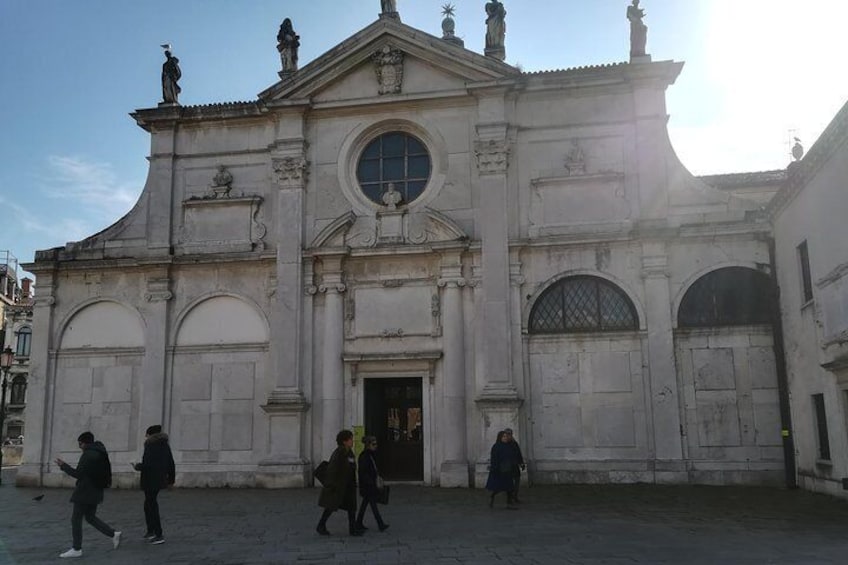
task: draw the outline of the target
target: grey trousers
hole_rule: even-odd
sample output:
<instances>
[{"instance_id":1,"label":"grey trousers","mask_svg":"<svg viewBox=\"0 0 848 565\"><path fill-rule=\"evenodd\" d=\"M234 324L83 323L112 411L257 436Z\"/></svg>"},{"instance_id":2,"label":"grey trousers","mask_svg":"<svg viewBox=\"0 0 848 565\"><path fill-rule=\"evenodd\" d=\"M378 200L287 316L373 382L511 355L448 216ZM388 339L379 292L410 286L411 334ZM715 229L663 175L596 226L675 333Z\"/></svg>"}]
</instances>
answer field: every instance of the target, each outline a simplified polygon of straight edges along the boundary
<instances>
[{"instance_id":1,"label":"grey trousers","mask_svg":"<svg viewBox=\"0 0 848 565\"><path fill-rule=\"evenodd\" d=\"M91 505L74 503L74 506L71 520L73 541L73 549L78 550L82 550L82 522L83 518L96 529L108 537L114 537L115 530L96 516L97 505Z\"/></svg>"}]
</instances>

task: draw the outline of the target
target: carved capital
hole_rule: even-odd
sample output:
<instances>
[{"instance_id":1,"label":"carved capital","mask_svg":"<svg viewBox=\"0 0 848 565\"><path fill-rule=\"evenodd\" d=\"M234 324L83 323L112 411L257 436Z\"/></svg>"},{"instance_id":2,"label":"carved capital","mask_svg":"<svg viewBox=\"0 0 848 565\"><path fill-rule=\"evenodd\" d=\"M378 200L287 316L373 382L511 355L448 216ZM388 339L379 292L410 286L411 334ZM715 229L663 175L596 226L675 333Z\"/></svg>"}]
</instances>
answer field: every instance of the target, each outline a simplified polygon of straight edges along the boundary
<instances>
[{"instance_id":1,"label":"carved capital","mask_svg":"<svg viewBox=\"0 0 848 565\"><path fill-rule=\"evenodd\" d=\"M465 278L459 277L454 277L452 278L442 278L437 281L438 288L462 288L469 284Z\"/></svg>"},{"instance_id":2,"label":"carved capital","mask_svg":"<svg viewBox=\"0 0 848 565\"><path fill-rule=\"evenodd\" d=\"M347 288L345 284L341 283L332 283L330 284L323 284L318 287L318 292L325 293L336 293L341 294L345 292Z\"/></svg>"},{"instance_id":3,"label":"carved capital","mask_svg":"<svg viewBox=\"0 0 848 565\"><path fill-rule=\"evenodd\" d=\"M50 295L44 296L38 296L34 297L34 307L38 308L45 307L51 307L55 305L56 301L55 297Z\"/></svg>"},{"instance_id":4,"label":"carved capital","mask_svg":"<svg viewBox=\"0 0 848 565\"><path fill-rule=\"evenodd\" d=\"M301 188L307 183L309 163L305 157L301 156L290 156L272 159L272 166L277 183L280 188Z\"/></svg>"},{"instance_id":5,"label":"carved capital","mask_svg":"<svg viewBox=\"0 0 848 565\"><path fill-rule=\"evenodd\" d=\"M316 294L319 290L318 286L314 285L306 285L304 288L304 293L311 296Z\"/></svg>"},{"instance_id":6,"label":"carved capital","mask_svg":"<svg viewBox=\"0 0 848 565\"><path fill-rule=\"evenodd\" d=\"M668 257L665 255L657 255L653 256L644 256L642 259L642 279L668 278L670 275L668 264Z\"/></svg>"},{"instance_id":7,"label":"carved capital","mask_svg":"<svg viewBox=\"0 0 848 565\"><path fill-rule=\"evenodd\" d=\"M477 160L478 170L480 175L506 174L510 150L509 143L505 140L479 140L475 142L475 153Z\"/></svg>"},{"instance_id":8,"label":"carved capital","mask_svg":"<svg viewBox=\"0 0 848 565\"><path fill-rule=\"evenodd\" d=\"M150 303L165 302L172 299L173 295L169 288L170 284L170 280L167 278L153 278L147 280L147 290L145 294L145 300Z\"/></svg>"}]
</instances>

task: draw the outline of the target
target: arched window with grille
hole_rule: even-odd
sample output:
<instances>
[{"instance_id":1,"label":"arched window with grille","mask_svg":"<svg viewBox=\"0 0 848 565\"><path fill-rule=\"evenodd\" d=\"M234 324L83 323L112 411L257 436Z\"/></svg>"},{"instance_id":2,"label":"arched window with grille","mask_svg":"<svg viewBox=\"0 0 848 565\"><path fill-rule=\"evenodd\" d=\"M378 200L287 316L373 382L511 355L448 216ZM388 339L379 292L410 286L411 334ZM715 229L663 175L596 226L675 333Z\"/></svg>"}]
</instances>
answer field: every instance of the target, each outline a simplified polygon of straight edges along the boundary
<instances>
[{"instance_id":1,"label":"arched window with grille","mask_svg":"<svg viewBox=\"0 0 848 565\"><path fill-rule=\"evenodd\" d=\"M770 324L772 319L773 295L771 282L768 275L753 269L742 267L726 267L711 272L698 279L687 291L682 300L678 313L678 328L731 326L765 324Z\"/></svg>"},{"instance_id":2,"label":"arched window with grille","mask_svg":"<svg viewBox=\"0 0 848 565\"><path fill-rule=\"evenodd\" d=\"M10 405L21 405L25 404L26 390L26 377L19 375L12 380L10 395Z\"/></svg>"},{"instance_id":3,"label":"arched window with grille","mask_svg":"<svg viewBox=\"0 0 848 565\"><path fill-rule=\"evenodd\" d=\"M637 312L629 297L619 288L605 279L591 276L574 276L557 281L543 292L534 305L530 315L529 330L530 334L547 334L636 330L639 328Z\"/></svg>"},{"instance_id":4,"label":"arched window with grille","mask_svg":"<svg viewBox=\"0 0 848 565\"><path fill-rule=\"evenodd\" d=\"M29 357L31 345L32 331L30 327L22 327L17 333L16 352L16 356L21 357Z\"/></svg>"}]
</instances>

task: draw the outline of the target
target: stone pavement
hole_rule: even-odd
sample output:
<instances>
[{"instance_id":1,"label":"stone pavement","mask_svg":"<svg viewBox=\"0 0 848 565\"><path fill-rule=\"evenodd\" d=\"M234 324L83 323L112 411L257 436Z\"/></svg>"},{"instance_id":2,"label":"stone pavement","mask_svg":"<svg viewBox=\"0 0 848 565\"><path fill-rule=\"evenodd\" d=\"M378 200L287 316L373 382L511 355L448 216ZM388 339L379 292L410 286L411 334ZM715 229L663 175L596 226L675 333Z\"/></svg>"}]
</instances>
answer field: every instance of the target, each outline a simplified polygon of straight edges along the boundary
<instances>
[{"instance_id":1,"label":"stone pavement","mask_svg":"<svg viewBox=\"0 0 848 565\"><path fill-rule=\"evenodd\" d=\"M407 486L393 486L391 505L382 508L391 528L383 534L375 531L370 513L365 522L373 527L363 538L348 538L342 513L330 519L331 538L320 537L313 531L320 513L316 503L319 490L171 490L160 495L167 544L151 547L140 540L144 528L141 492L110 489L98 515L125 533L121 549L113 552L110 541L84 523L84 563L122 564L257 564L261 563L430 564L711 564L848 564L848 503L800 491L757 488L673 486L607 486L525 487L521 510L506 511L502 497L493 511L488 508L485 492L463 489L452 490ZM6 471L0 493L0 564L56 563L58 554L70 546L70 490L19 489L12 486L12 474ZM32 498L44 493L41 502Z\"/></svg>"}]
</instances>

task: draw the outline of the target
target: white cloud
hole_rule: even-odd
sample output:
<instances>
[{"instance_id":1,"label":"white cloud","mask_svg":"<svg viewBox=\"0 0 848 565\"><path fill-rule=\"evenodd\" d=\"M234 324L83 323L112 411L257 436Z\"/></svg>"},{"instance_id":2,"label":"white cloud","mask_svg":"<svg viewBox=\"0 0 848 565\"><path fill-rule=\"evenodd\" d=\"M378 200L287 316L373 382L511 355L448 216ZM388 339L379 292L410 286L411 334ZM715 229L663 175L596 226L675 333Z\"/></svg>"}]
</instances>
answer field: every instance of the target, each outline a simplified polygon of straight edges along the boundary
<instances>
[{"instance_id":1,"label":"white cloud","mask_svg":"<svg viewBox=\"0 0 848 565\"><path fill-rule=\"evenodd\" d=\"M93 162L78 157L64 156L49 156L50 175L42 181L46 184L44 191L47 196L53 198L71 200L89 208L94 207L103 220L112 221L126 213L136 201L141 189L140 183L125 182L118 179L110 164Z\"/></svg>"},{"instance_id":2,"label":"white cloud","mask_svg":"<svg viewBox=\"0 0 848 565\"><path fill-rule=\"evenodd\" d=\"M0 196L0 204L14 212L19 228L26 232L44 237L55 245L63 244L69 241L76 241L82 239L91 233L91 226L84 221L77 218L61 218L57 220L34 214L27 208Z\"/></svg>"}]
</instances>

